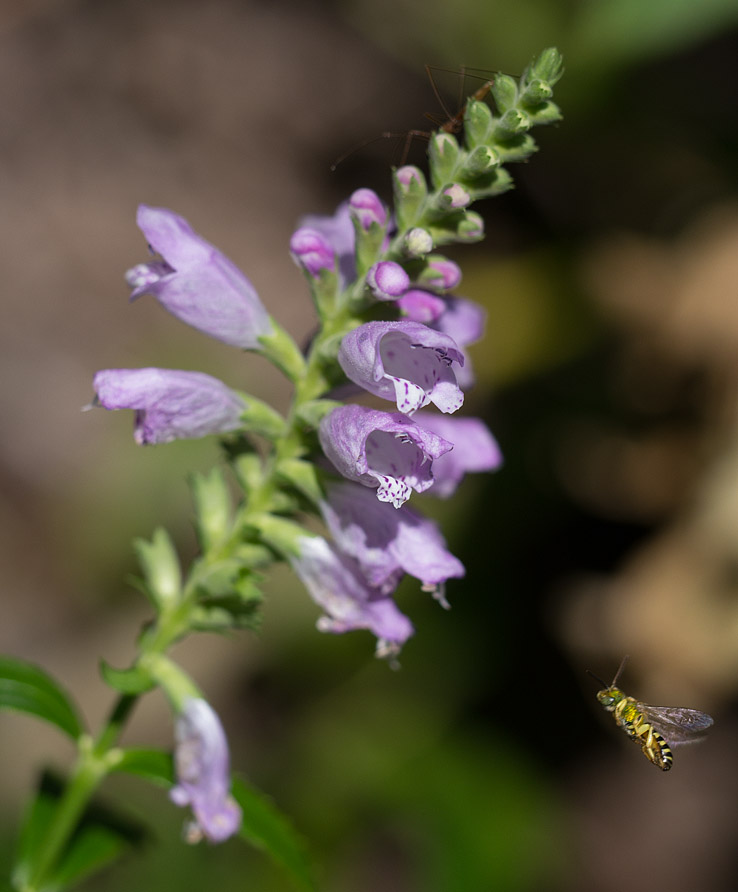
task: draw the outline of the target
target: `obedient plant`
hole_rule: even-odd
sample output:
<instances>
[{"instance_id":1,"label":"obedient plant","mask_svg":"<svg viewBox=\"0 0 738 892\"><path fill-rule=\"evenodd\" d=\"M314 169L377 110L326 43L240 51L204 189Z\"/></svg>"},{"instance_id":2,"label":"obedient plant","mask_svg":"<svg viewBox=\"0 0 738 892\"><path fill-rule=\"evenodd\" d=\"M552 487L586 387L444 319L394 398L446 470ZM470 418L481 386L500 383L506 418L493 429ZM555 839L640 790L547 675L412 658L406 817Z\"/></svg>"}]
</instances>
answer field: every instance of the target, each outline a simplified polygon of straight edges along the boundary
<instances>
[{"instance_id":1,"label":"obedient plant","mask_svg":"<svg viewBox=\"0 0 738 892\"><path fill-rule=\"evenodd\" d=\"M258 792L230 775L228 746L221 722L196 685L168 654L172 646L189 634L253 627L261 602L260 583L266 568L279 560L290 564L319 610L318 630L337 634L364 628L376 638L375 652L393 663L414 630L393 595L406 573L445 607L447 582L464 577L464 566L448 549L440 529L415 504L420 493L448 499L466 473L494 470L502 461L496 441L481 419L458 415L473 377L466 348L482 336L484 315L479 305L450 293L460 285L461 269L440 251L447 244L480 242L485 228L472 203L506 192L513 185L505 163L525 160L535 149L530 127L559 120L551 89L562 73L559 53L549 48L517 80L500 74L491 88L495 112L484 101L470 100L463 113L463 143L444 129L430 136L429 180L417 166L404 165L392 172L392 206L369 189L359 188L332 215L304 217L290 240L289 253L302 271L316 311L317 329L304 353L268 311L269 303L232 262L172 210L141 205L137 219L151 257L126 273L134 299L157 299L170 314L229 346L260 353L290 379L294 392L289 410L282 414L256 396L200 372L156 368L103 370L94 375L94 407L133 410L135 442L148 445L210 435L222 437L237 496L220 466L192 480L199 555L183 568L168 534L161 529L135 546L153 616L138 638L136 659L125 669L102 664L102 676L118 695L107 722L96 736L87 731L70 697L42 669L12 658L0 660L0 706L29 712L54 723L77 743L77 760L66 782L43 782L27 813L12 884L24 892L65 888L118 855L130 839L124 830L98 818L90 803L102 780L113 771L139 774L169 789L170 800L189 811L184 838L219 843L236 834L269 850L301 888L314 888L309 862L288 824ZM164 692L173 716L173 753L123 747L117 741L138 698L158 687ZM304 523L309 514L323 521L324 535Z\"/></svg>"}]
</instances>

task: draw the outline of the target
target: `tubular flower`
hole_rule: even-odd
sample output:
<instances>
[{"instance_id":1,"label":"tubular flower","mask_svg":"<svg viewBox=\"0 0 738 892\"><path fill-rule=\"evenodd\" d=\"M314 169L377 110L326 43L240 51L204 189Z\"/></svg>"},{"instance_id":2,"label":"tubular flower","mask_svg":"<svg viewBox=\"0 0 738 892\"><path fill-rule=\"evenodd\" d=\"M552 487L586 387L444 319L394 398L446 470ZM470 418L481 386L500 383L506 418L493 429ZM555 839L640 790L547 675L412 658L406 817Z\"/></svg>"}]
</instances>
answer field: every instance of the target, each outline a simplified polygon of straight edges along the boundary
<instances>
[{"instance_id":1,"label":"tubular flower","mask_svg":"<svg viewBox=\"0 0 738 892\"><path fill-rule=\"evenodd\" d=\"M139 445L166 443L177 439L196 438L237 429L241 425L240 416L246 407L243 400L218 379L200 372L151 368L136 369L110 369L96 372L93 383L96 394L95 404L110 410L121 409L135 409L134 439Z\"/></svg>"},{"instance_id":2,"label":"tubular flower","mask_svg":"<svg viewBox=\"0 0 738 892\"><path fill-rule=\"evenodd\" d=\"M174 804L191 807L195 819L188 832L189 840L196 841L204 837L214 843L223 842L238 831L242 816L241 810L230 794L229 752L226 737L217 715L204 699L190 698L177 718L175 728L176 747L174 757L177 783L169 793Z\"/></svg>"},{"instance_id":3,"label":"tubular flower","mask_svg":"<svg viewBox=\"0 0 738 892\"><path fill-rule=\"evenodd\" d=\"M321 512L333 539L342 553L356 559L368 583L384 592L393 592L404 572L419 579L427 590L439 590L450 577L464 577L464 568L460 561L446 549L446 543L435 523L405 506L395 509L386 503L379 502L368 488L352 483L337 482L326 485L327 501L321 503Z\"/></svg>"},{"instance_id":4,"label":"tubular flower","mask_svg":"<svg viewBox=\"0 0 738 892\"><path fill-rule=\"evenodd\" d=\"M387 413L357 405L346 405L335 409L320 422L319 435L323 451L342 475L349 479L377 489L377 498L382 502L391 502L397 509L410 497L412 491L423 492L434 484L432 469L433 462L453 447L451 443L399 413Z\"/></svg>"},{"instance_id":5,"label":"tubular flower","mask_svg":"<svg viewBox=\"0 0 738 892\"><path fill-rule=\"evenodd\" d=\"M164 260L139 265L128 271L126 278L132 289L131 300L147 293L152 295L171 313L184 322L221 341L245 349L260 348L259 338L272 333L273 327L266 310L251 283L231 261L194 231L185 219L169 210L141 205L138 210L137 222L152 250L160 255Z\"/></svg>"},{"instance_id":6,"label":"tubular flower","mask_svg":"<svg viewBox=\"0 0 738 892\"><path fill-rule=\"evenodd\" d=\"M484 422L478 418L453 418L429 412L420 412L413 419L419 424L455 444L453 450L440 457L434 464L434 474L435 482L431 493L445 499L453 494L466 473L497 470L502 464L503 460L499 445Z\"/></svg>"},{"instance_id":7,"label":"tubular flower","mask_svg":"<svg viewBox=\"0 0 738 892\"><path fill-rule=\"evenodd\" d=\"M464 362L463 354L451 337L419 323L409 321L385 322L368 322L351 331L343 338L338 354L338 361L349 379L370 392L385 399L396 400L398 410L408 415L431 402L443 412L455 412L463 403L463 395L451 366L455 363L460 367Z\"/></svg>"},{"instance_id":8,"label":"tubular flower","mask_svg":"<svg viewBox=\"0 0 738 892\"><path fill-rule=\"evenodd\" d=\"M399 610L387 590L381 590L368 584L355 561L339 553L321 536L304 536L299 541L299 555L291 557L290 562L312 598L325 612L316 625L320 631L338 633L361 628L370 630L378 639L378 654L396 653L413 632L412 624Z\"/></svg>"}]
</instances>

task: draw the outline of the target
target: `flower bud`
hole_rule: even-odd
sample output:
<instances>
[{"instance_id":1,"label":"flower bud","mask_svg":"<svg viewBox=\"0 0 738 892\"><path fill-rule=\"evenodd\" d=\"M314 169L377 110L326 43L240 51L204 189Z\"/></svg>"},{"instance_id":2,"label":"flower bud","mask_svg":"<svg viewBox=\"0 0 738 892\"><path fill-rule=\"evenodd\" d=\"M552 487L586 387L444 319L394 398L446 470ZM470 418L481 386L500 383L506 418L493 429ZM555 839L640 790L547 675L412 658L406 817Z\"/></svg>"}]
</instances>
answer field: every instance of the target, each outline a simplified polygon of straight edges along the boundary
<instances>
[{"instance_id":1,"label":"flower bud","mask_svg":"<svg viewBox=\"0 0 738 892\"><path fill-rule=\"evenodd\" d=\"M312 277L318 277L322 269L335 269L335 251L317 230L303 227L294 232L290 241L290 253L296 264Z\"/></svg>"},{"instance_id":2,"label":"flower bud","mask_svg":"<svg viewBox=\"0 0 738 892\"><path fill-rule=\"evenodd\" d=\"M387 210L378 196L373 190L366 188L360 188L353 193L349 202L350 211L354 219L357 220L363 230L368 231L374 222L382 228L387 222Z\"/></svg>"},{"instance_id":3,"label":"flower bud","mask_svg":"<svg viewBox=\"0 0 738 892\"><path fill-rule=\"evenodd\" d=\"M408 274L400 264L392 261L380 261L370 268L367 274L366 281L374 296L379 300L393 300L402 295L410 287L410 280Z\"/></svg>"},{"instance_id":4,"label":"flower bud","mask_svg":"<svg viewBox=\"0 0 738 892\"><path fill-rule=\"evenodd\" d=\"M421 257L429 253L433 248L433 239L430 233L425 229L418 227L414 227L405 235L403 247L405 253L408 257L415 258Z\"/></svg>"}]
</instances>

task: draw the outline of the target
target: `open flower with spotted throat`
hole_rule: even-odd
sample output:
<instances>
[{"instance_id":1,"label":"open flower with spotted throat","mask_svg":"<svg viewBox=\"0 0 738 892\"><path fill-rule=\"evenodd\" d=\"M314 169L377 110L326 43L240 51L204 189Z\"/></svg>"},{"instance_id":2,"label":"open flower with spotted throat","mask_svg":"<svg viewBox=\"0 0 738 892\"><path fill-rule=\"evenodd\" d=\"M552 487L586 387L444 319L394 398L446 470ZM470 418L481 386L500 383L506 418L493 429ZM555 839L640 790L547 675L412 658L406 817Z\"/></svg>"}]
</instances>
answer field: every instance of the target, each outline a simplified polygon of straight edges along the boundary
<instances>
[{"instance_id":1,"label":"open flower with spotted throat","mask_svg":"<svg viewBox=\"0 0 738 892\"><path fill-rule=\"evenodd\" d=\"M338 361L349 379L376 396L395 401L400 412L409 414L432 402L443 412L455 412L463 403L464 396L457 382L453 366L463 367L464 355L452 338L423 324L409 321L389 322L376 321L361 325L351 331L343 338L338 354Z\"/></svg>"},{"instance_id":2,"label":"open flower with spotted throat","mask_svg":"<svg viewBox=\"0 0 738 892\"><path fill-rule=\"evenodd\" d=\"M336 408L321 421L318 435L325 454L344 477L369 487L376 487L378 501L390 502L397 508L410 497L412 491L422 492L432 486L434 481L432 470L434 460L453 448L453 444L400 413L387 413L354 404Z\"/></svg>"}]
</instances>

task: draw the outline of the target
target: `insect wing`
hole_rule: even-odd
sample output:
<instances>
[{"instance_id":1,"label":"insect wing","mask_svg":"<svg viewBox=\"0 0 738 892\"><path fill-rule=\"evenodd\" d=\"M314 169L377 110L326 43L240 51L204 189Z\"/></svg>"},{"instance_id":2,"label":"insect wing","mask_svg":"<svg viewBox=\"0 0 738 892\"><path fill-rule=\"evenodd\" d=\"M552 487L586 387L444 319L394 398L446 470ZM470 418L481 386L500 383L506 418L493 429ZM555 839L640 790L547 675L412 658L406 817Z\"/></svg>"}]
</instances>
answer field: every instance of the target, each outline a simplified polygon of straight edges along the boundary
<instances>
[{"instance_id":1,"label":"insect wing","mask_svg":"<svg viewBox=\"0 0 738 892\"><path fill-rule=\"evenodd\" d=\"M657 731L664 736L671 746L700 741L713 724L713 720L709 715L694 709L679 707L667 707L651 706L640 702L636 705L643 712L646 719L653 727Z\"/></svg>"}]
</instances>

